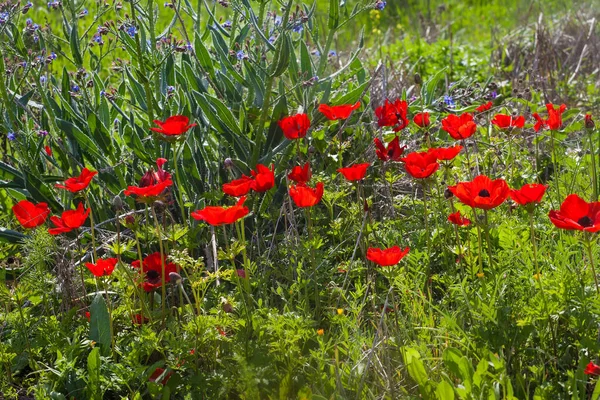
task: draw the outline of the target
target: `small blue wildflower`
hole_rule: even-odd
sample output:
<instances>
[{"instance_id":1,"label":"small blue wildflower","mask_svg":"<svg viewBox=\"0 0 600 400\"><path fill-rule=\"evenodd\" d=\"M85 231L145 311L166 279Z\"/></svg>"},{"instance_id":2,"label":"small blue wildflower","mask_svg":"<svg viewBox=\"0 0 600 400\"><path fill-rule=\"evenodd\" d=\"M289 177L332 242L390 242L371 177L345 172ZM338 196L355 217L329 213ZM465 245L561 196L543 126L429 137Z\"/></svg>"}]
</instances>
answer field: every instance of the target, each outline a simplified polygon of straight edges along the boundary
<instances>
[{"instance_id":1,"label":"small blue wildflower","mask_svg":"<svg viewBox=\"0 0 600 400\"><path fill-rule=\"evenodd\" d=\"M174 3L165 2L164 5L165 8L172 8L173 10L174 6Z\"/></svg>"},{"instance_id":2,"label":"small blue wildflower","mask_svg":"<svg viewBox=\"0 0 600 400\"><path fill-rule=\"evenodd\" d=\"M281 25L282 21L282 18L279 16L276 17L274 22L276 26L277 26Z\"/></svg>"},{"instance_id":3,"label":"small blue wildflower","mask_svg":"<svg viewBox=\"0 0 600 400\"><path fill-rule=\"evenodd\" d=\"M47 80L47 77L44 75L43 74L40 78L40 82L42 85L46 84Z\"/></svg>"},{"instance_id":4,"label":"small blue wildflower","mask_svg":"<svg viewBox=\"0 0 600 400\"><path fill-rule=\"evenodd\" d=\"M497 97L497 93L494 89L494 91L492 91L490 95L491 97L491 99L495 99Z\"/></svg>"},{"instance_id":5,"label":"small blue wildflower","mask_svg":"<svg viewBox=\"0 0 600 400\"><path fill-rule=\"evenodd\" d=\"M137 30L135 26L129 26L126 31L129 36L133 38L136 36L137 32Z\"/></svg>"},{"instance_id":6,"label":"small blue wildflower","mask_svg":"<svg viewBox=\"0 0 600 400\"><path fill-rule=\"evenodd\" d=\"M16 139L16 135L13 131L7 133L7 137L10 141L14 141Z\"/></svg>"},{"instance_id":7,"label":"small blue wildflower","mask_svg":"<svg viewBox=\"0 0 600 400\"><path fill-rule=\"evenodd\" d=\"M0 13L0 24L3 24L7 22L9 18L9 14L7 12L4 12Z\"/></svg>"},{"instance_id":8,"label":"small blue wildflower","mask_svg":"<svg viewBox=\"0 0 600 400\"><path fill-rule=\"evenodd\" d=\"M36 44L39 40L39 36L38 35L34 35L33 38L33 39Z\"/></svg>"},{"instance_id":9,"label":"small blue wildflower","mask_svg":"<svg viewBox=\"0 0 600 400\"><path fill-rule=\"evenodd\" d=\"M27 18L26 21L26 25L29 26L33 24L33 20L31 18Z\"/></svg>"},{"instance_id":10,"label":"small blue wildflower","mask_svg":"<svg viewBox=\"0 0 600 400\"><path fill-rule=\"evenodd\" d=\"M444 95L444 102L449 108L453 108L455 107L455 103L453 98L450 96L446 95L445 97Z\"/></svg>"},{"instance_id":11,"label":"small blue wildflower","mask_svg":"<svg viewBox=\"0 0 600 400\"><path fill-rule=\"evenodd\" d=\"M106 92L103 90L100 91L100 96L103 97L106 95Z\"/></svg>"},{"instance_id":12,"label":"small blue wildflower","mask_svg":"<svg viewBox=\"0 0 600 400\"><path fill-rule=\"evenodd\" d=\"M85 7L83 10L78 13L78 17L81 18L87 16L89 13L87 9Z\"/></svg>"},{"instance_id":13,"label":"small blue wildflower","mask_svg":"<svg viewBox=\"0 0 600 400\"><path fill-rule=\"evenodd\" d=\"M303 31L303 27L302 24L298 24L294 26L292 30L297 33L301 33Z\"/></svg>"},{"instance_id":14,"label":"small blue wildflower","mask_svg":"<svg viewBox=\"0 0 600 400\"><path fill-rule=\"evenodd\" d=\"M51 60L55 60L57 57L56 53L55 52L51 52L49 57Z\"/></svg>"},{"instance_id":15,"label":"small blue wildflower","mask_svg":"<svg viewBox=\"0 0 600 400\"><path fill-rule=\"evenodd\" d=\"M29 9L33 7L33 5L31 1L28 1L22 10L22 14L26 14L29 10Z\"/></svg>"},{"instance_id":16,"label":"small blue wildflower","mask_svg":"<svg viewBox=\"0 0 600 400\"><path fill-rule=\"evenodd\" d=\"M273 44L276 40L276 37L274 36L272 36L268 39L269 43Z\"/></svg>"},{"instance_id":17,"label":"small blue wildflower","mask_svg":"<svg viewBox=\"0 0 600 400\"><path fill-rule=\"evenodd\" d=\"M328 54L329 57L335 57L337 56L337 52L334 50L330 50Z\"/></svg>"},{"instance_id":18,"label":"small blue wildflower","mask_svg":"<svg viewBox=\"0 0 600 400\"><path fill-rule=\"evenodd\" d=\"M318 57L320 57L321 54L319 50L316 49L312 51L312 54Z\"/></svg>"},{"instance_id":19,"label":"small blue wildflower","mask_svg":"<svg viewBox=\"0 0 600 400\"><path fill-rule=\"evenodd\" d=\"M98 43L96 44L103 45L104 43L101 34L95 33L97 34L94 34L92 41Z\"/></svg>"},{"instance_id":20,"label":"small blue wildflower","mask_svg":"<svg viewBox=\"0 0 600 400\"><path fill-rule=\"evenodd\" d=\"M175 92L175 90L176 90L174 86L167 86L167 94L171 94Z\"/></svg>"},{"instance_id":21,"label":"small blue wildflower","mask_svg":"<svg viewBox=\"0 0 600 400\"><path fill-rule=\"evenodd\" d=\"M222 25L222 27L226 29L230 29L232 26L232 22L230 20L226 20Z\"/></svg>"},{"instance_id":22,"label":"small blue wildflower","mask_svg":"<svg viewBox=\"0 0 600 400\"><path fill-rule=\"evenodd\" d=\"M236 53L236 58L239 60L243 60L241 59L247 58L247 57L243 51L241 50Z\"/></svg>"},{"instance_id":23,"label":"small blue wildflower","mask_svg":"<svg viewBox=\"0 0 600 400\"><path fill-rule=\"evenodd\" d=\"M45 130L41 130L37 132L38 136L44 137L48 135L49 133L49 132Z\"/></svg>"},{"instance_id":24,"label":"small blue wildflower","mask_svg":"<svg viewBox=\"0 0 600 400\"><path fill-rule=\"evenodd\" d=\"M375 9L382 11L386 6L387 2L383 0L377 0L377 2L375 4Z\"/></svg>"},{"instance_id":25,"label":"small blue wildflower","mask_svg":"<svg viewBox=\"0 0 600 400\"><path fill-rule=\"evenodd\" d=\"M71 91L75 93L78 93L80 91L80 87L77 85L72 85L71 87Z\"/></svg>"}]
</instances>

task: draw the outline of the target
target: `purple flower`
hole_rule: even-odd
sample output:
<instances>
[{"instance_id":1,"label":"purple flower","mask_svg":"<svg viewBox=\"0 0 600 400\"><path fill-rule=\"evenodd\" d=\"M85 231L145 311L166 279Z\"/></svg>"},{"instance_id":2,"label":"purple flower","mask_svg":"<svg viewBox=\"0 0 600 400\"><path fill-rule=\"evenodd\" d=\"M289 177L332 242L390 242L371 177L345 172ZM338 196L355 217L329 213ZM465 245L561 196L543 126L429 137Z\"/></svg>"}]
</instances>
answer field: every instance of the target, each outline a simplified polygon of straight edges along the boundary
<instances>
[{"instance_id":1,"label":"purple flower","mask_svg":"<svg viewBox=\"0 0 600 400\"><path fill-rule=\"evenodd\" d=\"M14 141L16 139L16 135L13 131L7 133L7 137L10 141Z\"/></svg>"},{"instance_id":2,"label":"purple flower","mask_svg":"<svg viewBox=\"0 0 600 400\"><path fill-rule=\"evenodd\" d=\"M377 0L377 2L375 4L375 9L382 11L385 7L387 3L383 0Z\"/></svg>"},{"instance_id":3,"label":"purple flower","mask_svg":"<svg viewBox=\"0 0 600 400\"><path fill-rule=\"evenodd\" d=\"M37 132L38 136L44 137L48 135L49 133L48 131L44 130L40 130Z\"/></svg>"}]
</instances>

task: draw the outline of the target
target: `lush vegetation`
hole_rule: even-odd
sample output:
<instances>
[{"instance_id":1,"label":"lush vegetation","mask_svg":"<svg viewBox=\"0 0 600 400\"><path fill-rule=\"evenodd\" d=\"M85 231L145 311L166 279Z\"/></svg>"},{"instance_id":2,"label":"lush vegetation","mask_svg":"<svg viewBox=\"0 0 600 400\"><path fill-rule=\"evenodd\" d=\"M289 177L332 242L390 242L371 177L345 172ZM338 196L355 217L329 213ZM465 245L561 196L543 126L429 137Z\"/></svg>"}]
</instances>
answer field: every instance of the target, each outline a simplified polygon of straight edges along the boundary
<instances>
[{"instance_id":1,"label":"lush vegetation","mask_svg":"<svg viewBox=\"0 0 600 400\"><path fill-rule=\"evenodd\" d=\"M25 1L0 4L0 305L0 397L20 399L372 398L477 399L597 399L600 349L598 264L600 131L597 126L600 49L597 4L555 1L542 3L507 2L321 1L313 3L241 0L116 2L63 0L38 4Z\"/></svg>"}]
</instances>

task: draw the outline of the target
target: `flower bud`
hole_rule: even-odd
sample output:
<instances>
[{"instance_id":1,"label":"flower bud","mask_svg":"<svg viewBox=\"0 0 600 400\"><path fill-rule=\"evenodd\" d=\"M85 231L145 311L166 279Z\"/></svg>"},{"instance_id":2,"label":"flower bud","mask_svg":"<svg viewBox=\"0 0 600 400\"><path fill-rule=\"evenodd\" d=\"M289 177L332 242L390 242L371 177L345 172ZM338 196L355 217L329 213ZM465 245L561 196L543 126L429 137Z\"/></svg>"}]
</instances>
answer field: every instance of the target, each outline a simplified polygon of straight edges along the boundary
<instances>
[{"instance_id":1,"label":"flower bud","mask_svg":"<svg viewBox=\"0 0 600 400\"><path fill-rule=\"evenodd\" d=\"M585 117L584 122L586 130L587 129L594 129L595 127L595 123L592 118L592 115L590 114L586 114Z\"/></svg>"},{"instance_id":2,"label":"flower bud","mask_svg":"<svg viewBox=\"0 0 600 400\"><path fill-rule=\"evenodd\" d=\"M454 196L453 195L453 194L447 187L444 192L444 195L445 199L449 199Z\"/></svg>"},{"instance_id":3,"label":"flower bud","mask_svg":"<svg viewBox=\"0 0 600 400\"><path fill-rule=\"evenodd\" d=\"M230 169L234 167L234 163L231 158L230 159L229 157L224 160L224 165L226 169Z\"/></svg>"},{"instance_id":4,"label":"flower bud","mask_svg":"<svg viewBox=\"0 0 600 400\"><path fill-rule=\"evenodd\" d=\"M180 285L182 281L182 277L177 273L175 272L170 272L169 275L170 281L175 284L178 285Z\"/></svg>"},{"instance_id":5,"label":"flower bud","mask_svg":"<svg viewBox=\"0 0 600 400\"><path fill-rule=\"evenodd\" d=\"M114 209L118 211L119 210L123 209L123 203L121 198L119 197L121 196L115 196L113 199L112 204Z\"/></svg>"}]
</instances>

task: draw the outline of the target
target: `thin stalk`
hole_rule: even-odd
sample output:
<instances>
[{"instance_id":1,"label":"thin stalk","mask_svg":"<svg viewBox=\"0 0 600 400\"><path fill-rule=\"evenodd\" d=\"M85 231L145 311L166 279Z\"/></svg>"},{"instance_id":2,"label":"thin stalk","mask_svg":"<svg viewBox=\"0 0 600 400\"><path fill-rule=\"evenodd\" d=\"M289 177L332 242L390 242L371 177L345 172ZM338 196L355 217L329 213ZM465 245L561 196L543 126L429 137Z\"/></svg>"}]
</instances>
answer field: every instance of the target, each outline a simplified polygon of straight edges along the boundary
<instances>
[{"instance_id":1,"label":"thin stalk","mask_svg":"<svg viewBox=\"0 0 600 400\"><path fill-rule=\"evenodd\" d=\"M474 209L473 208L473 212L475 217L477 229L478 239L478 245L479 265L479 270L478 275L482 276L483 278L483 273L482 252L482 239L480 223L478 220L477 215Z\"/></svg>"},{"instance_id":2,"label":"thin stalk","mask_svg":"<svg viewBox=\"0 0 600 400\"><path fill-rule=\"evenodd\" d=\"M91 228L92 246L93 254L93 258L92 263L98 262L97 261L96 243L95 238L95 225L94 221L92 208L88 198L87 193L84 192L84 199L88 208L90 209L90 215L89 213Z\"/></svg>"},{"instance_id":3,"label":"thin stalk","mask_svg":"<svg viewBox=\"0 0 600 400\"><path fill-rule=\"evenodd\" d=\"M551 129L551 141L553 156L554 171L553 172L554 178L552 179L556 181L557 198L558 204L561 204L561 201L562 197L560 193L560 182L558 168L558 158L556 149L555 138L555 131Z\"/></svg>"},{"instance_id":4,"label":"thin stalk","mask_svg":"<svg viewBox=\"0 0 600 400\"><path fill-rule=\"evenodd\" d=\"M141 45L141 40L138 34L135 35L135 40L138 62L138 67L140 68L141 76L144 77L143 85L146 96L148 123L150 125L152 125L154 119L153 110L153 97L147 77L150 75L147 72L143 57L143 53ZM131 1L131 16L133 21L138 21L136 11L135 1Z\"/></svg>"},{"instance_id":5,"label":"thin stalk","mask_svg":"<svg viewBox=\"0 0 600 400\"><path fill-rule=\"evenodd\" d=\"M161 259L161 296L162 318L163 326L165 325L166 319L166 284L165 267L166 269L165 260L165 256L164 249L162 241L162 236L160 227L154 207L151 207L151 210L155 225Z\"/></svg>"},{"instance_id":6,"label":"thin stalk","mask_svg":"<svg viewBox=\"0 0 600 400\"><path fill-rule=\"evenodd\" d=\"M175 173L177 184L177 191L178 201L180 206L182 221L187 227L187 216L184 205L183 201L182 192L183 188L181 182L179 171L178 162L178 153L177 145L173 144L174 161L174 165Z\"/></svg>"},{"instance_id":7,"label":"thin stalk","mask_svg":"<svg viewBox=\"0 0 600 400\"><path fill-rule=\"evenodd\" d=\"M599 294L600 296L600 288L595 270L595 265L593 256L591 239L589 235L586 235L585 241L588 252L589 259L592 272L596 288L597 294Z\"/></svg>"},{"instance_id":8,"label":"thin stalk","mask_svg":"<svg viewBox=\"0 0 600 400\"><path fill-rule=\"evenodd\" d=\"M593 130L588 130L589 134L590 149L592 165L593 193L593 199L594 201L598 201L598 197L597 176L597 170L596 165L595 152L593 142Z\"/></svg>"},{"instance_id":9,"label":"thin stalk","mask_svg":"<svg viewBox=\"0 0 600 400\"><path fill-rule=\"evenodd\" d=\"M490 263L490 267L493 271L493 263L492 250L492 246L489 233L489 223L488 214L487 210L484 210L485 233L488 251L489 261Z\"/></svg>"},{"instance_id":10,"label":"thin stalk","mask_svg":"<svg viewBox=\"0 0 600 400\"><path fill-rule=\"evenodd\" d=\"M314 285L315 308L316 318L318 320L320 316L320 299L318 287L317 274L315 255L314 251L312 251L313 241L313 225L311 215L311 208L305 208L305 213L307 221L307 226L308 236L310 248L310 260L312 269L312 273Z\"/></svg>"},{"instance_id":11,"label":"thin stalk","mask_svg":"<svg viewBox=\"0 0 600 400\"><path fill-rule=\"evenodd\" d=\"M113 311L112 302L108 294L108 286L106 280L102 280L103 283L106 300L109 316L109 325L111 340L111 348L114 356L115 352L115 341L113 324L112 309ZM97 278L98 281L101 278Z\"/></svg>"}]
</instances>

